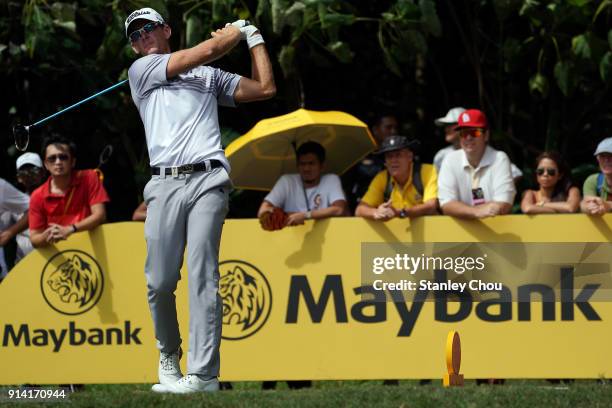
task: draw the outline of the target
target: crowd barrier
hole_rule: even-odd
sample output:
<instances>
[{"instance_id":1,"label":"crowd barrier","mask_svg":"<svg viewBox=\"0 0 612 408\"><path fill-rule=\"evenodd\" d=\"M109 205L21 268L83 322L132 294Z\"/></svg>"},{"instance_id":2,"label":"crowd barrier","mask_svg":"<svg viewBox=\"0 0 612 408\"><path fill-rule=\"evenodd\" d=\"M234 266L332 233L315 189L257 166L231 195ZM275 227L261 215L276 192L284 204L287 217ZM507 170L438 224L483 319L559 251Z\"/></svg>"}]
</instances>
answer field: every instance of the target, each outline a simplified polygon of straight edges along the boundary
<instances>
[{"instance_id":1,"label":"crowd barrier","mask_svg":"<svg viewBox=\"0 0 612 408\"><path fill-rule=\"evenodd\" d=\"M596 378L612 376L612 303L604 300L586 301L588 307L556 300L551 315L535 302L519 319L518 303L513 301L504 320L484 319L476 300L468 302L409 301L373 302L364 293L361 269L362 243L472 242L607 243L612 242L612 215L593 217L581 215L512 215L480 221L464 221L442 216L378 223L356 218L340 218L316 221L274 232L262 231L257 220L226 220L220 254L220 289L224 304L223 339L221 349L221 380L231 381L311 379L316 380L441 378L446 372L444 356L447 333L452 330L460 332L462 345L462 373L468 378ZM146 285L143 271L146 251L142 223L125 222L105 225L92 232L77 233L66 241L26 256L0 285L0 360L4 369L0 371L0 384L117 383L156 382L158 354L146 297ZM184 345L188 345L187 275L183 269L177 292L177 304ZM508 259L509 264L525 260Z\"/></svg>"}]
</instances>

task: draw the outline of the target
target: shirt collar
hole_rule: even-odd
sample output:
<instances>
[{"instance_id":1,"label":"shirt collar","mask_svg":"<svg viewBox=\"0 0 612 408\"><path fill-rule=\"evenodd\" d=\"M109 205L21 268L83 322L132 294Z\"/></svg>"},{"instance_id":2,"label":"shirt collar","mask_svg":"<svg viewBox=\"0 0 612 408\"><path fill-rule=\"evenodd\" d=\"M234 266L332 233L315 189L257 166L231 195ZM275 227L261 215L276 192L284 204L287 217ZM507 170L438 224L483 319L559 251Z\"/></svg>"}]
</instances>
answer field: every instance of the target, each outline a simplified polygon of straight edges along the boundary
<instances>
[{"instance_id":1,"label":"shirt collar","mask_svg":"<svg viewBox=\"0 0 612 408\"><path fill-rule=\"evenodd\" d=\"M73 170L72 174L71 175L71 182L70 180L69 188L71 188L80 184L81 182L81 177L78 177L79 171ZM56 194L52 194L51 191L51 184L52 176L49 176L49 177L45 183L44 182L43 192L45 196L50 196L52 195L57 196Z\"/></svg>"},{"instance_id":2,"label":"shirt collar","mask_svg":"<svg viewBox=\"0 0 612 408\"><path fill-rule=\"evenodd\" d=\"M410 168L410 173L408 178L404 186L400 186L396 180L392 177L389 175L391 178L391 182L393 187L397 187L399 191L401 188L403 192L404 191L408 189L412 183L412 179L414 164L414 160Z\"/></svg>"},{"instance_id":3,"label":"shirt collar","mask_svg":"<svg viewBox=\"0 0 612 408\"><path fill-rule=\"evenodd\" d=\"M484 153L477 168L478 169L483 168L489 166L493 164L495 160L495 150L488 145L487 145ZM467 168L471 167L467 158L466 152L462 150L462 167Z\"/></svg>"}]
</instances>

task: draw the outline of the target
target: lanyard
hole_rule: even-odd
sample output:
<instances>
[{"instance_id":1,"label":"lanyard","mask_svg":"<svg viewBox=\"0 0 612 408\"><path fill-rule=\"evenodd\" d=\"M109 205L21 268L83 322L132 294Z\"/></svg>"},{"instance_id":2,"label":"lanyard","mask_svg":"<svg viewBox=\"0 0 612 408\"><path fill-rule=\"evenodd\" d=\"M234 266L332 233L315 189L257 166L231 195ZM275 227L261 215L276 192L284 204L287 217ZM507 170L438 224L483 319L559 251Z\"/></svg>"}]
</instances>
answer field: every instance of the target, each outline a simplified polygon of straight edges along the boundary
<instances>
[{"instance_id":1,"label":"lanyard","mask_svg":"<svg viewBox=\"0 0 612 408\"><path fill-rule=\"evenodd\" d=\"M302 183L302 188L304 195L305 200L307 209L307 211L310 211L309 201L307 196L306 189L303 182Z\"/></svg>"},{"instance_id":2,"label":"lanyard","mask_svg":"<svg viewBox=\"0 0 612 408\"><path fill-rule=\"evenodd\" d=\"M470 164L470 172L472 185L472 189L476 189L479 187L480 179L480 171L479 173L478 169L474 169Z\"/></svg>"},{"instance_id":3,"label":"lanyard","mask_svg":"<svg viewBox=\"0 0 612 408\"><path fill-rule=\"evenodd\" d=\"M72 186L71 189L68 199L64 207L63 215L66 215L68 209L71 203L73 196L75 188L76 187Z\"/></svg>"}]
</instances>

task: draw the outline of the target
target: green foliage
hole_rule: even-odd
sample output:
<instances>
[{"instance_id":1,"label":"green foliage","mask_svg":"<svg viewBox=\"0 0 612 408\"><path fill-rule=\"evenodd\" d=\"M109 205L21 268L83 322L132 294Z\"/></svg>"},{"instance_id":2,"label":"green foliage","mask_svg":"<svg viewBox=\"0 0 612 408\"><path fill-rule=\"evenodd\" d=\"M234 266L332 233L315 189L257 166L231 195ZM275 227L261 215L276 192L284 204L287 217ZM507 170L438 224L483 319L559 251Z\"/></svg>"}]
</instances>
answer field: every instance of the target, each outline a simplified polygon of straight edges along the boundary
<instances>
[{"instance_id":1,"label":"green foliage","mask_svg":"<svg viewBox=\"0 0 612 408\"><path fill-rule=\"evenodd\" d=\"M539 98L544 98L548 96L549 86L549 82L547 78L542 74L538 73L533 76L529 81L529 87L530 91L534 97Z\"/></svg>"},{"instance_id":2,"label":"green foliage","mask_svg":"<svg viewBox=\"0 0 612 408\"><path fill-rule=\"evenodd\" d=\"M28 0L21 2L0 2L0 67L2 86L10 92L0 119L6 129L15 122L26 122L39 118L126 77L126 71L135 56L125 37L123 22L128 13L140 7L153 7L166 17L173 30L173 49L189 47L209 38L211 31L239 18L246 18L261 29L275 69L278 95L273 102L242 106L232 118L232 127L243 132L261 117L282 113L302 105L315 109L343 109L366 117L376 110L394 110L411 123L405 124L426 139L430 150L440 148L443 140L430 137L434 131L432 120L454 105L478 106L487 112L498 138L494 142L525 163L531 163L533 156L546 147L554 146L566 153L575 153L585 160L591 160L589 143L578 145L579 136L600 137L610 131L612 63L612 0L485 0L471 1L397 0L362 2L343 0L78 0L74 1ZM44 128L99 136L102 144L113 140L125 149L124 170L140 183L146 178L147 158L141 123L126 87L79 110L80 115L71 115ZM242 45L215 64L247 76L251 72L247 48ZM98 142L92 139L91 150L97 149Z\"/></svg>"},{"instance_id":3,"label":"green foliage","mask_svg":"<svg viewBox=\"0 0 612 408\"><path fill-rule=\"evenodd\" d=\"M283 72L285 77L289 77L294 71L295 67L294 63L295 57L295 47L292 45L283 46L279 54L279 58L278 59Z\"/></svg>"},{"instance_id":4,"label":"green foliage","mask_svg":"<svg viewBox=\"0 0 612 408\"><path fill-rule=\"evenodd\" d=\"M612 83L612 52L608 51L601 60L599 67L601 77L604 82L608 84Z\"/></svg>"},{"instance_id":5,"label":"green foliage","mask_svg":"<svg viewBox=\"0 0 612 408\"><path fill-rule=\"evenodd\" d=\"M554 71L554 75L558 85L564 96L569 97L574 90L576 85L574 81L575 81L575 75L573 63L570 61L558 61L555 66Z\"/></svg>"},{"instance_id":6,"label":"green foliage","mask_svg":"<svg viewBox=\"0 0 612 408\"><path fill-rule=\"evenodd\" d=\"M336 57L340 62L345 63L349 63L353 59L354 53L350 49L348 44L344 42L340 41L335 41L335 42L328 44L328 48Z\"/></svg>"},{"instance_id":7,"label":"green foliage","mask_svg":"<svg viewBox=\"0 0 612 408\"><path fill-rule=\"evenodd\" d=\"M442 33L441 25L436 9L434 0L419 0L419 5L421 13L421 20L423 24L424 29L430 34L436 37L440 37Z\"/></svg>"}]
</instances>

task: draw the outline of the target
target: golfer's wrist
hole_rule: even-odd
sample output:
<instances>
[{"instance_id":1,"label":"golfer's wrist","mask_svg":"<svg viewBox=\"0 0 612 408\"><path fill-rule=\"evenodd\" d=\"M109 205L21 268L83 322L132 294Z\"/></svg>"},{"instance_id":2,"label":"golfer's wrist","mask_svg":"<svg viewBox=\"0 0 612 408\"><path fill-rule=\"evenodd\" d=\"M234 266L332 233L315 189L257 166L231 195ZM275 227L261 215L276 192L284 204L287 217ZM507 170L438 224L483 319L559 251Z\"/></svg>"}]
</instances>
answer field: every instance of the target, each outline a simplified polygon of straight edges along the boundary
<instances>
[{"instance_id":1,"label":"golfer's wrist","mask_svg":"<svg viewBox=\"0 0 612 408\"><path fill-rule=\"evenodd\" d=\"M264 43L263 37L259 31L256 27L252 25L248 25L240 28L241 33L244 39L246 39L249 49L251 49L256 46Z\"/></svg>"}]
</instances>

